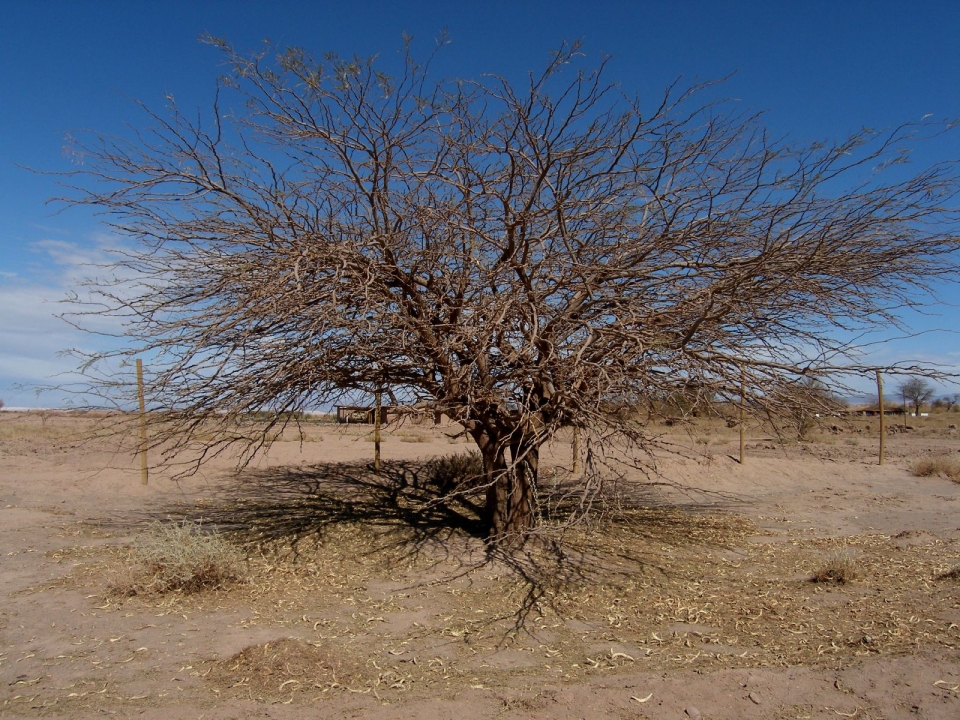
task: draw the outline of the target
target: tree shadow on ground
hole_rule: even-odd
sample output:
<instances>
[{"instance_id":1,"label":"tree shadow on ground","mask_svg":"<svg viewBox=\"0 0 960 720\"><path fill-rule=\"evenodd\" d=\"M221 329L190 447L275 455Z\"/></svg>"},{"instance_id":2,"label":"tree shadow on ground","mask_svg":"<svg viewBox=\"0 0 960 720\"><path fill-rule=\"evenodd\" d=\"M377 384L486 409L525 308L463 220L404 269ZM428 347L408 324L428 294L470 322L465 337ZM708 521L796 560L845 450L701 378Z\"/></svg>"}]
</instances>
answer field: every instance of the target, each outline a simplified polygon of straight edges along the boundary
<instances>
[{"instance_id":1,"label":"tree shadow on ground","mask_svg":"<svg viewBox=\"0 0 960 720\"><path fill-rule=\"evenodd\" d=\"M513 575L525 588L521 601L490 621L509 619L520 630L531 612L551 602L561 588L599 582L617 584L638 571L670 572L647 548L653 538L659 548L665 543L689 544L691 536L687 511L680 508L651 509L651 503L638 502L644 515L628 514L601 529L548 526L536 531L522 547L504 548L487 544L482 516L484 489L464 466L466 455L425 461L385 461L378 475L368 463L331 463L244 471L224 482L200 508L192 504L154 508L140 520L189 519L213 527L239 544L272 548L296 559L310 559L329 533L343 527L362 527L373 541L352 548L356 553L383 554L394 562L424 560L441 574L441 582L450 582L481 569ZM607 542L594 542L591 533L620 535L626 528L638 542L628 549L614 550Z\"/></svg>"},{"instance_id":2,"label":"tree shadow on ground","mask_svg":"<svg viewBox=\"0 0 960 720\"><path fill-rule=\"evenodd\" d=\"M244 543L280 543L295 555L310 541L322 541L326 533L334 527L350 524L360 524L395 544L403 543L411 555L446 546L456 537L482 540L484 528L481 518L481 507L468 492L451 489L448 478L440 477L437 462L384 462L378 475L368 463L326 463L292 468L284 467L243 472L220 486L211 504L200 512L204 523L212 523L222 532Z\"/></svg>"}]
</instances>

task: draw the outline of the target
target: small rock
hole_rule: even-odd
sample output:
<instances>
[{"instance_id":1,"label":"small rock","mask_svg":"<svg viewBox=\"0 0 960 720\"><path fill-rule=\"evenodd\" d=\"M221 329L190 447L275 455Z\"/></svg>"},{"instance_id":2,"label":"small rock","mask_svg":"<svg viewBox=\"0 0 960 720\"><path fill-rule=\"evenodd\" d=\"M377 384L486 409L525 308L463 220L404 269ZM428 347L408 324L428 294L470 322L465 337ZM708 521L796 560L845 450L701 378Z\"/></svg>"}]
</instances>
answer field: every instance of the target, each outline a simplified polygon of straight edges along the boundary
<instances>
[{"instance_id":1,"label":"small rock","mask_svg":"<svg viewBox=\"0 0 960 720\"><path fill-rule=\"evenodd\" d=\"M754 692L749 692L748 697L754 704L759 705L762 703L758 694Z\"/></svg>"},{"instance_id":2,"label":"small rock","mask_svg":"<svg viewBox=\"0 0 960 720\"><path fill-rule=\"evenodd\" d=\"M684 711L687 716L693 720L699 720L702 716L700 711L696 707L690 706L685 709Z\"/></svg>"}]
</instances>

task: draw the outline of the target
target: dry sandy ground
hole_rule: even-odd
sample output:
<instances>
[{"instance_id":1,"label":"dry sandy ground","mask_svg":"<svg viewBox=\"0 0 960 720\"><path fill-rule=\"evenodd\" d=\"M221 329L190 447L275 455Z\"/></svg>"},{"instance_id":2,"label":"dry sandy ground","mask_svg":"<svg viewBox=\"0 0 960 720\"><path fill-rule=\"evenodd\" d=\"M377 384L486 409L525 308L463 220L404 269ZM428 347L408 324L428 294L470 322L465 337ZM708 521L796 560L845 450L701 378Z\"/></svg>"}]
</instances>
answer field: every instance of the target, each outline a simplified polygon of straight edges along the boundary
<instances>
[{"instance_id":1,"label":"dry sandy ground","mask_svg":"<svg viewBox=\"0 0 960 720\"><path fill-rule=\"evenodd\" d=\"M561 545L513 558L488 558L466 515L454 508L417 519L402 499L420 491L416 459L469 449L434 428L395 431L383 442L386 471L382 486L346 461L369 458L373 449L360 429L311 428L308 442L278 442L260 464L236 480L224 462L178 485L158 474L143 488L135 460L112 452L109 442L76 439L83 419L2 416L0 425L0 716L191 718L831 718L960 718L960 579L937 579L960 562L960 485L943 478L915 478L907 471L914 458L960 450L955 431L931 430L890 437L890 462L878 468L865 434L846 434L785 448L754 436L744 467L733 461L734 437L676 436L691 452L662 458L662 473L678 487L656 486L623 519L567 534ZM219 526L248 556L249 579L240 586L196 594L123 596L111 590L130 562L129 545L150 521L191 516ZM838 551L856 565L857 579L848 584L812 583L809 576ZM559 443L548 452L546 478L569 465L569 446Z\"/></svg>"}]
</instances>

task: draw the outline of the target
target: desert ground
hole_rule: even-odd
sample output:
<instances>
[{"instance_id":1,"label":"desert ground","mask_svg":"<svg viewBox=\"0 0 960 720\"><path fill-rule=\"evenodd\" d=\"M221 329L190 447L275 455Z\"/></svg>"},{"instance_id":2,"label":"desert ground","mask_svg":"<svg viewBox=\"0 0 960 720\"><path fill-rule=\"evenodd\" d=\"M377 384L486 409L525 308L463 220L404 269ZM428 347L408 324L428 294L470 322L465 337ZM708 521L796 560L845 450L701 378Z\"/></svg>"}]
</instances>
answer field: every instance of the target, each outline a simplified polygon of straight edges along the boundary
<instances>
[{"instance_id":1,"label":"desert ground","mask_svg":"<svg viewBox=\"0 0 960 720\"><path fill-rule=\"evenodd\" d=\"M589 523L555 531L513 554L486 552L468 503L430 503L429 459L470 450L449 425L388 427L383 442L383 473L372 475L370 427L310 423L282 434L263 456L238 474L230 458L214 459L193 476L174 481L169 471L155 469L144 487L137 458L110 436L97 436L98 419L83 415L0 412L0 717L285 718L792 718L960 718L960 571L960 485L943 473L919 478L910 471L920 459L960 460L960 437L951 416L909 419L912 430L889 433L886 464L877 466L877 420L827 420L803 442L778 438L761 427L748 427L745 464L737 463L738 431L707 421L659 427L666 445L655 453L656 473L644 479L637 471L623 507L594 510ZM227 543L242 558L239 581L196 591L151 589L138 551L146 534L188 519ZM548 446L542 464L544 504L552 503L551 486L572 474L569 437ZM837 566L847 581L811 577Z\"/></svg>"}]
</instances>

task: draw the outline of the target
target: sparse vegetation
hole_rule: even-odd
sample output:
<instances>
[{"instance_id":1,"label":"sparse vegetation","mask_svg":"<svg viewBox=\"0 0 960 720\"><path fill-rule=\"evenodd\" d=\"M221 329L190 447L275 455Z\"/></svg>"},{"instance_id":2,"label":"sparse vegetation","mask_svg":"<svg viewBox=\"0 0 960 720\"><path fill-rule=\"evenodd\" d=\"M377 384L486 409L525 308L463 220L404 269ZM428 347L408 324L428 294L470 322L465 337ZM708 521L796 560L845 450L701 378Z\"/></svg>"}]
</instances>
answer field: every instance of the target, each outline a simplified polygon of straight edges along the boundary
<instances>
[{"instance_id":1,"label":"sparse vegetation","mask_svg":"<svg viewBox=\"0 0 960 720\"><path fill-rule=\"evenodd\" d=\"M31 478L35 494L2 518L32 517L32 535L7 522L6 602L17 608L17 621L4 629L11 664L0 657L13 713L45 704L66 715L198 707L238 716L286 703L305 712L321 704L334 716L389 702L400 715L429 714L429 703L479 686L516 690L519 703L550 683L592 693L601 677L699 673L710 683L735 671L804 667L811 676L895 656L910 673L913 656L953 663L960 630L944 610L955 598L960 576L951 518L935 512L947 497L960 497L960 485L907 477L899 463L942 454L955 457L956 438L944 439L934 417L891 439L900 461L884 468L827 461L854 457L877 439L854 434L872 422L863 416L831 418L806 443L781 445L772 425L749 424L748 464L733 467L738 432L719 415L687 419L667 431L678 456L662 455L662 479L682 484L638 495L630 487L590 515L590 525L565 526L570 506L581 501L569 472L570 432L553 441L540 476L542 523L521 553L504 553L484 542L479 516L486 487L480 454L448 443L455 429L401 426L389 442L401 458L388 458L374 476L365 426L308 428L318 443L287 448L273 461L235 476L230 457L217 460L222 482L186 481L181 493L152 482L146 497L139 488L136 462L102 471L107 445L87 443L36 474L37 460L63 444L43 434L40 414L6 414L4 425L34 432L30 441L0 439L6 471L1 485L13 500L22 479ZM146 556L123 539L132 529L146 530L136 546L208 539L214 526L243 573L244 581L212 592L188 593L154 576ZM722 472L724 494L775 474L774 495L716 506L716 494L690 496L686 489L710 487ZM882 510L870 531L835 537L852 509L876 502ZM104 418L63 414L49 417L47 429L99 427ZM913 507L895 494L904 483L921 490ZM401 432L431 437L430 443L403 445ZM99 470L87 483L71 483L85 467ZM190 552L167 546L165 565ZM61 654L33 653L40 640ZM164 569L166 577L211 576ZM203 519L203 527L178 524L182 517ZM146 514L164 525L132 525ZM699 453L698 435L710 440L709 452ZM50 547L40 564L33 547ZM147 683L156 683L158 694L144 697ZM566 707L552 700L544 715ZM820 585L809 581L822 565ZM860 450L843 441L858 438Z\"/></svg>"},{"instance_id":2,"label":"sparse vegetation","mask_svg":"<svg viewBox=\"0 0 960 720\"><path fill-rule=\"evenodd\" d=\"M414 443L425 443L430 441L430 437L419 433L411 433L402 433L397 436L401 442Z\"/></svg>"},{"instance_id":3,"label":"sparse vegetation","mask_svg":"<svg viewBox=\"0 0 960 720\"><path fill-rule=\"evenodd\" d=\"M833 582L844 584L851 582L857 578L857 564L854 558L846 548L829 554L824 563L813 575L811 580L818 583Z\"/></svg>"},{"instance_id":4,"label":"sparse vegetation","mask_svg":"<svg viewBox=\"0 0 960 720\"><path fill-rule=\"evenodd\" d=\"M229 543L214 530L204 528L198 523L186 520L181 523L154 523L136 539L133 549L134 566L129 577L114 583L114 590L123 595L133 595L175 592L189 593L203 590L220 588L242 580L245 574L243 557L238 549Z\"/></svg>"},{"instance_id":5,"label":"sparse vegetation","mask_svg":"<svg viewBox=\"0 0 960 720\"><path fill-rule=\"evenodd\" d=\"M922 459L914 463L911 470L914 475L920 477L937 477L949 479L960 484L960 462L954 459L944 455L928 458Z\"/></svg>"},{"instance_id":6,"label":"sparse vegetation","mask_svg":"<svg viewBox=\"0 0 960 720\"><path fill-rule=\"evenodd\" d=\"M36 410L21 412L8 412L0 416L0 440L63 441L73 441L116 438L117 434L116 429L119 424L116 418L95 414L87 416L81 413Z\"/></svg>"}]
</instances>

